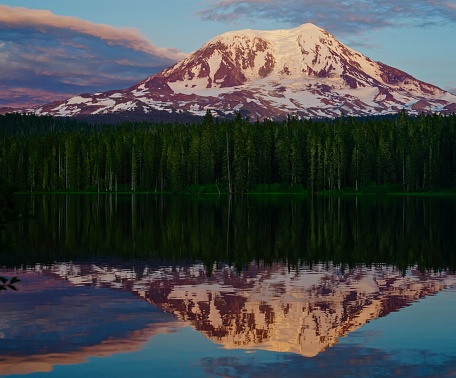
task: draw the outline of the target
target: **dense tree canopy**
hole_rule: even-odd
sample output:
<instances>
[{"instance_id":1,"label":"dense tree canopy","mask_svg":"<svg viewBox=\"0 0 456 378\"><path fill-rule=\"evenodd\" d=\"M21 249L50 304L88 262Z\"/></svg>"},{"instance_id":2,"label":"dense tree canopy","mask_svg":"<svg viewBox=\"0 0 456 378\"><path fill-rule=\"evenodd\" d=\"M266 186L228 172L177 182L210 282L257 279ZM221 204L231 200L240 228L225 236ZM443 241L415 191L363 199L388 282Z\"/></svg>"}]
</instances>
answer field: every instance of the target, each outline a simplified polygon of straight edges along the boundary
<instances>
[{"instance_id":1,"label":"dense tree canopy","mask_svg":"<svg viewBox=\"0 0 456 378\"><path fill-rule=\"evenodd\" d=\"M350 117L341 117L335 120L299 120L291 117L281 122L267 120L250 123L239 115L233 120L219 121L208 114L200 124L127 123L116 125L95 125L68 119L12 114L0 116L0 176L22 191L147 191L155 192L193 190L210 185L216 190L228 192L267 191L277 187L281 190L314 192L340 189L361 190L372 187L385 187L406 191L430 190L456 187L456 116L431 115L407 116L404 112L396 116L361 119Z\"/></svg>"}]
</instances>

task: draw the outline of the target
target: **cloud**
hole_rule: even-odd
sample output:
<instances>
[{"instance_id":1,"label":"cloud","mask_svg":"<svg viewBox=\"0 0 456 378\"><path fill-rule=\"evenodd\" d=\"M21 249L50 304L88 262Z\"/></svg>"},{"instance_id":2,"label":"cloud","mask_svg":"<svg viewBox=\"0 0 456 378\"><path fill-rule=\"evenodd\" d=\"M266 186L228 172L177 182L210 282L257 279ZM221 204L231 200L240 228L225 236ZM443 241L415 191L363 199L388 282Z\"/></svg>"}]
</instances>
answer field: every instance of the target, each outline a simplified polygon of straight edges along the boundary
<instances>
[{"instance_id":1,"label":"cloud","mask_svg":"<svg viewBox=\"0 0 456 378\"><path fill-rule=\"evenodd\" d=\"M162 48L153 45L135 29L121 29L106 25L94 24L74 17L58 16L47 10L33 10L25 8L0 5L0 106L27 106L43 103L81 93L102 91L127 87L184 58L186 54L174 49Z\"/></svg>"},{"instance_id":2,"label":"cloud","mask_svg":"<svg viewBox=\"0 0 456 378\"><path fill-rule=\"evenodd\" d=\"M98 38L105 41L110 45L118 45L167 59L182 59L183 54L177 50L166 48L158 48L152 44L136 30L131 28L115 28L109 25L95 24L75 17L63 16L58 16L47 10L33 10L21 7L12 7L4 5L0 5L0 25L13 28L17 27L20 28L25 27L43 30L52 28L70 31Z\"/></svg>"},{"instance_id":3,"label":"cloud","mask_svg":"<svg viewBox=\"0 0 456 378\"><path fill-rule=\"evenodd\" d=\"M37 104L48 103L58 100L64 100L74 95L76 91L65 92L61 89L54 90L38 89L33 88L33 85L25 86L21 87L14 84L9 85L0 85L0 107L19 108L28 106L32 106Z\"/></svg>"},{"instance_id":4,"label":"cloud","mask_svg":"<svg viewBox=\"0 0 456 378\"><path fill-rule=\"evenodd\" d=\"M456 95L456 81L447 78L445 81L445 83L442 87L444 90Z\"/></svg>"},{"instance_id":5,"label":"cloud","mask_svg":"<svg viewBox=\"0 0 456 378\"><path fill-rule=\"evenodd\" d=\"M235 23L241 18L254 22L259 19L273 20L293 25L311 22L337 35L345 35L360 34L364 31L402 25L415 26L424 26L456 22L456 5L454 1L422 0L384 0L380 2L376 0L321 0L317 1L311 0L210 0L209 4L196 14L202 19Z\"/></svg>"}]
</instances>

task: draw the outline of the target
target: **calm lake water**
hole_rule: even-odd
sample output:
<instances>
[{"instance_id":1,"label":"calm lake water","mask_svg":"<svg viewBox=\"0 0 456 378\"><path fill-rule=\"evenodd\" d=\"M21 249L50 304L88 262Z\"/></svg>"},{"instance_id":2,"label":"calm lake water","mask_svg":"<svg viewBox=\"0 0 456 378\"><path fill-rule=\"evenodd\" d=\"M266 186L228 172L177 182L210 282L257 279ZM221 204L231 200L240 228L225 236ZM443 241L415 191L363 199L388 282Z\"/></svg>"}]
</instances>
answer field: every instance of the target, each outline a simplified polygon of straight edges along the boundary
<instances>
[{"instance_id":1,"label":"calm lake water","mask_svg":"<svg viewBox=\"0 0 456 378\"><path fill-rule=\"evenodd\" d=\"M55 377L105 376L110 377L362 377L404 376L437 377L456 375L456 232L456 198L360 198L336 199L281 196L237 197L219 196L62 196L21 196L16 199L36 217L13 225L9 229L14 241L14 253L0 255L0 276L19 276L18 292L0 292L0 376Z\"/></svg>"}]
</instances>

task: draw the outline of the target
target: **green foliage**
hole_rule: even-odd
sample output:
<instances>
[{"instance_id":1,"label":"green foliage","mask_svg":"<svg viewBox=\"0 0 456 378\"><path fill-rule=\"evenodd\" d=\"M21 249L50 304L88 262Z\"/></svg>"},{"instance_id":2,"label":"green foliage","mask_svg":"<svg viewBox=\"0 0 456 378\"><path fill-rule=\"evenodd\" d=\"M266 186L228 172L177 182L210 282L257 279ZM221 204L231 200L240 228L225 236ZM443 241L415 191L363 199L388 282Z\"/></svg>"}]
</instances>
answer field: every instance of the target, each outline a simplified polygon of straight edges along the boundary
<instances>
[{"instance_id":1,"label":"green foliage","mask_svg":"<svg viewBox=\"0 0 456 378\"><path fill-rule=\"evenodd\" d=\"M190 185L185 187L184 190L185 193L194 194L220 194L222 193L221 188L216 184L210 184L206 185Z\"/></svg>"},{"instance_id":2,"label":"green foliage","mask_svg":"<svg viewBox=\"0 0 456 378\"><path fill-rule=\"evenodd\" d=\"M20 191L37 192L81 191L116 192L122 189L134 192L201 192L195 188L216 184L219 192L242 193L256 191L269 191L268 186L279 184L281 191L299 192L302 185L309 193L344 191L350 190L360 192L400 186L402 191L409 192L456 188L456 116L424 115L413 117L401 113L393 117L361 118L344 117L334 120L301 120L290 117L282 122L267 120L251 123L238 113L233 120L219 121L208 111L200 124L125 123L118 125L94 125L69 119L18 115L0 115L0 176L15 184Z\"/></svg>"},{"instance_id":3,"label":"green foliage","mask_svg":"<svg viewBox=\"0 0 456 378\"><path fill-rule=\"evenodd\" d=\"M256 186L250 193L257 194L278 194L282 193L295 194L308 194L307 189L301 184L296 184L292 186L277 183L275 184L260 184Z\"/></svg>"}]
</instances>

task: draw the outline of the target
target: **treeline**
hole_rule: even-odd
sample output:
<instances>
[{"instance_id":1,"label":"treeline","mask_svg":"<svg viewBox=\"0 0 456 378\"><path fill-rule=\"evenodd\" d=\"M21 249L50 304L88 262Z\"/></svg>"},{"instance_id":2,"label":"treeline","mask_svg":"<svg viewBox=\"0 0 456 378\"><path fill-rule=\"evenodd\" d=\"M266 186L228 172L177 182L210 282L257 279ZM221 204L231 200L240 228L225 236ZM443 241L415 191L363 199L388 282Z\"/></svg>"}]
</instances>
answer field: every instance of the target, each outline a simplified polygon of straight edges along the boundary
<instances>
[{"instance_id":1,"label":"treeline","mask_svg":"<svg viewBox=\"0 0 456 378\"><path fill-rule=\"evenodd\" d=\"M192 190L206 186L224 192L268 191L275 189L292 191L357 190L384 186L395 190L414 191L452 188L456 187L456 116L424 115L413 117L401 113L394 117L361 119L350 117L341 117L333 121L288 119L282 122L266 120L252 123L238 115L234 120L220 121L208 114L200 124L124 123L117 125L96 125L65 119L19 115L0 115L0 176L22 191L146 191L158 192Z\"/></svg>"}]
</instances>

